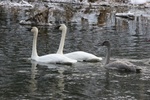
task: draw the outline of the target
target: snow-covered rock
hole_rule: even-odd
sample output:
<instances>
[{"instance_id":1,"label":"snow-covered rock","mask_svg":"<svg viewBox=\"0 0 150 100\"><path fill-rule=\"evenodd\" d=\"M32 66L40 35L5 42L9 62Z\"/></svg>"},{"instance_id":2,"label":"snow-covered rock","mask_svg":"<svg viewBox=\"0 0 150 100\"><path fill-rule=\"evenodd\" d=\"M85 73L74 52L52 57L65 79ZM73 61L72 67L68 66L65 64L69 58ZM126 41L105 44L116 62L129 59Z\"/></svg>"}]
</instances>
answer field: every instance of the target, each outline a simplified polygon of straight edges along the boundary
<instances>
[{"instance_id":1,"label":"snow-covered rock","mask_svg":"<svg viewBox=\"0 0 150 100\"><path fill-rule=\"evenodd\" d=\"M34 6L29 3L23 0L19 2L20 3L14 2L4 1L0 2L0 5L10 7L32 7Z\"/></svg>"},{"instance_id":2,"label":"snow-covered rock","mask_svg":"<svg viewBox=\"0 0 150 100\"><path fill-rule=\"evenodd\" d=\"M129 12L127 13L116 13L116 17L120 17L129 19L133 20L135 16L134 17L134 13Z\"/></svg>"}]
</instances>

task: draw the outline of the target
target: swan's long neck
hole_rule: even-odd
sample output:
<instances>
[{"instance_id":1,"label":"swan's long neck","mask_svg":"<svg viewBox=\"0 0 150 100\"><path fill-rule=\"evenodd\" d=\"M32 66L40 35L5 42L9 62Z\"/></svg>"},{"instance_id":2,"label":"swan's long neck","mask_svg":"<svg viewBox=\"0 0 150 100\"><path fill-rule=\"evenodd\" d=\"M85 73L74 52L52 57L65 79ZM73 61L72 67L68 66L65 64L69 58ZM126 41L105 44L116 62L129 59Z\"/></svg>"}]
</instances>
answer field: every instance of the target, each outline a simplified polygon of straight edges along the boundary
<instances>
[{"instance_id":1,"label":"swan's long neck","mask_svg":"<svg viewBox=\"0 0 150 100\"><path fill-rule=\"evenodd\" d=\"M38 56L37 51L37 39L38 33L34 33L33 41L32 52L31 59L35 60Z\"/></svg>"},{"instance_id":2,"label":"swan's long neck","mask_svg":"<svg viewBox=\"0 0 150 100\"><path fill-rule=\"evenodd\" d=\"M67 29L68 28L64 28L62 31L62 34L60 43L59 48L57 52L57 54L63 54L63 51L65 40Z\"/></svg>"},{"instance_id":3,"label":"swan's long neck","mask_svg":"<svg viewBox=\"0 0 150 100\"><path fill-rule=\"evenodd\" d=\"M107 49L105 62L105 65L109 63L110 59L110 55L111 51L110 50L110 46L108 46Z\"/></svg>"}]
</instances>

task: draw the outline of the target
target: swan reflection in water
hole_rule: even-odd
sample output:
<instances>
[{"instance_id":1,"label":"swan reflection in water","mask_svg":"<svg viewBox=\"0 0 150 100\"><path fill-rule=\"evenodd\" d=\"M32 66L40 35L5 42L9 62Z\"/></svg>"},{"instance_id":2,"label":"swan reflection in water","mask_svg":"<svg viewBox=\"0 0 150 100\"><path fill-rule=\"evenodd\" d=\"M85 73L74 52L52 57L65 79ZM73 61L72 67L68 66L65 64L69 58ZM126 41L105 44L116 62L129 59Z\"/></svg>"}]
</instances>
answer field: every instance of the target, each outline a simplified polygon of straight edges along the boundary
<instances>
[{"instance_id":1,"label":"swan reflection in water","mask_svg":"<svg viewBox=\"0 0 150 100\"><path fill-rule=\"evenodd\" d=\"M36 78L37 72L38 71L37 68L37 62L33 61L31 61L31 65L32 63L31 68L31 78L29 82L30 82L29 89L30 95L34 95L34 94L37 89L37 82Z\"/></svg>"},{"instance_id":2,"label":"swan reflection in water","mask_svg":"<svg viewBox=\"0 0 150 100\"><path fill-rule=\"evenodd\" d=\"M65 87L64 84L64 76L63 74L67 66L65 65L60 65L60 66L57 64L51 64L39 63L35 61L31 61L31 79L29 81L30 84L28 88L29 88L29 96L31 97L35 97L37 94L37 90L39 91L38 89L38 85L42 84L42 86L45 84L47 84L46 87L47 85L47 89L45 90L46 96L45 94L45 98L55 98L58 94L59 96L59 98L64 98L64 93L63 95L64 87ZM42 74L39 73L41 72L38 73L37 66L42 66L42 67L46 66L48 69L53 70L55 71L51 73L42 72ZM36 76L37 76L37 74L41 75L40 76L40 81L39 80ZM55 81L50 81L54 79L55 79ZM41 95L40 91L39 94L40 92L39 96ZM40 98L38 97L37 97L35 98ZM38 82L40 82L41 80L41 83ZM56 72L57 70L57 74Z\"/></svg>"}]
</instances>

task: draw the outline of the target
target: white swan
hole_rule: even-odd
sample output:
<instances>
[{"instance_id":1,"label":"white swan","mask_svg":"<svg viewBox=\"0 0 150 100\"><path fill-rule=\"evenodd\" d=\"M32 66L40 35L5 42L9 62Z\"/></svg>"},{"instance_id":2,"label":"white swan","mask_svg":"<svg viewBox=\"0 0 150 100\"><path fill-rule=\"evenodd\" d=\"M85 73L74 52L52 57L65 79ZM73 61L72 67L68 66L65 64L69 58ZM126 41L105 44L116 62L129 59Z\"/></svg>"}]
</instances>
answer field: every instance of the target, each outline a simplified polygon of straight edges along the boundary
<instances>
[{"instance_id":1,"label":"white swan","mask_svg":"<svg viewBox=\"0 0 150 100\"><path fill-rule=\"evenodd\" d=\"M65 56L61 54L50 54L42 56L38 56L37 51L37 42L38 32L38 28L36 27L32 27L31 32L33 32L34 35L33 40L33 44L32 51L31 60L34 60L38 62L45 63L53 63L68 64L72 64L77 62L78 61L68 58Z\"/></svg>"},{"instance_id":2,"label":"white swan","mask_svg":"<svg viewBox=\"0 0 150 100\"><path fill-rule=\"evenodd\" d=\"M109 63L110 59L110 45L109 41L104 41L102 44L102 46L106 46L107 47L107 51L105 65L103 66L107 69L110 69L115 70L127 72L133 72L140 73L141 72L141 68L139 68L139 67L135 65L130 62L126 61L116 61Z\"/></svg>"},{"instance_id":3,"label":"white swan","mask_svg":"<svg viewBox=\"0 0 150 100\"><path fill-rule=\"evenodd\" d=\"M82 51L76 51L74 52L73 52L65 54L64 55L69 58L74 59L78 61L83 61L94 62L98 61L97 62L102 60L102 58L100 57L98 57L92 54ZM65 41L66 34L67 32L67 28L65 24L60 24L59 30L62 30L62 35L61 40L58 51L57 50L57 54L63 54L63 50Z\"/></svg>"}]
</instances>

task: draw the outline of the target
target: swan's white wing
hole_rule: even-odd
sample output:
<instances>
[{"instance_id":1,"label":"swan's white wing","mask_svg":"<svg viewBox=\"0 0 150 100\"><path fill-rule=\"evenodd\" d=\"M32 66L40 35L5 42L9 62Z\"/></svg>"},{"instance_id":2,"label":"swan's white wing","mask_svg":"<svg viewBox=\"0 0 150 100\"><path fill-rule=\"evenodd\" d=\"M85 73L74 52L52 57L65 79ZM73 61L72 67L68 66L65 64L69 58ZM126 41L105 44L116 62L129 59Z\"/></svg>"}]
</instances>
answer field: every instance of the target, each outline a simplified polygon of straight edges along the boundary
<instances>
[{"instance_id":1,"label":"swan's white wing","mask_svg":"<svg viewBox=\"0 0 150 100\"><path fill-rule=\"evenodd\" d=\"M74 59L78 61L100 61L103 59L100 57L98 57L92 54L86 52L80 51L75 51L77 52L73 52L65 54L64 55L69 58Z\"/></svg>"}]
</instances>

